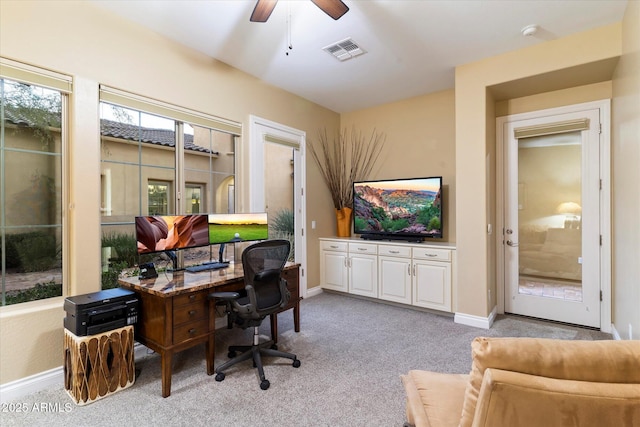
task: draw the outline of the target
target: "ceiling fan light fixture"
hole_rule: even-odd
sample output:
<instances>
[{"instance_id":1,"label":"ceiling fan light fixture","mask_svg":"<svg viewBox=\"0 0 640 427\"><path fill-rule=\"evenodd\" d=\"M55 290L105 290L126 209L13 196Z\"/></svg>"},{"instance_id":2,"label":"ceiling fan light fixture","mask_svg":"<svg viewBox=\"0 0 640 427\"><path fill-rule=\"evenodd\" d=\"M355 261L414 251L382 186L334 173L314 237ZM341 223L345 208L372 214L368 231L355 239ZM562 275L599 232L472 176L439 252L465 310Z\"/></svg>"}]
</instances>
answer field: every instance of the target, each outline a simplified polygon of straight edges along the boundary
<instances>
[{"instance_id":1,"label":"ceiling fan light fixture","mask_svg":"<svg viewBox=\"0 0 640 427\"><path fill-rule=\"evenodd\" d=\"M363 49L355 42L350 38L348 38L335 43L334 43L323 48L323 50L327 52L339 60L344 61L363 54L367 52Z\"/></svg>"}]
</instances>

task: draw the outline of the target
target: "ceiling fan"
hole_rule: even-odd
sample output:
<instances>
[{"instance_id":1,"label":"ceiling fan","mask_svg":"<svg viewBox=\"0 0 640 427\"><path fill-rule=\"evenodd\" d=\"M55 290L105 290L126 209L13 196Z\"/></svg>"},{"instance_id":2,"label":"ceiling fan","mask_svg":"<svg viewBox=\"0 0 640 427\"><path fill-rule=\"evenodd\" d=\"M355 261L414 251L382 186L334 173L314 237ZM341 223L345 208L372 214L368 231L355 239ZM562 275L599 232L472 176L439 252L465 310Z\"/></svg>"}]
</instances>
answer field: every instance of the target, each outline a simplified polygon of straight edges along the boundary
<instances>
[{"instance_id":1,"label":"ceiling fan","mask_svg":"<svg viewBox=\"0 0 640 427\"><path fill-rule=\"evenodd\" d=\"M332 18L336 20L343 16L349 9L341 0L310 0L315 4L323 11ZM273 10L278 0L257 0L255 7L250 18L250 22L266 22Z\"/></svg>"}]
</instances>

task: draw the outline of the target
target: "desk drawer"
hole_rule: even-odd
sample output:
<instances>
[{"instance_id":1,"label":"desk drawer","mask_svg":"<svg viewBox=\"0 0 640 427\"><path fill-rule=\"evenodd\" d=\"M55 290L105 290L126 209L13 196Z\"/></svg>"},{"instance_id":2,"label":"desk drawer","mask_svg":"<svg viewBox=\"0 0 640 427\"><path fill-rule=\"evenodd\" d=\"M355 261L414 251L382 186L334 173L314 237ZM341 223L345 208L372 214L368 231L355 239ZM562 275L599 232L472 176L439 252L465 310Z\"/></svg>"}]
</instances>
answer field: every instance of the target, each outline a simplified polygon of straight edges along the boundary
<instances>
[{"instance_id":1,"label":"desk drawer","mask_svg":"<svg viewBox=\"0 0 640 427\"><path fill-rule=\"evenodd\" d=\"M208 333L208 320L205 318L199 320L182 324L174 327L173 336L173 344L176 345L182 342Z\"/></svg>"},{"instance_id":2,"label":"desk drawer","mask_svg":"<svg viewBox=\"0 0 640 427\"><path fill-rule=\"evenodd\" d=\"M173 322L176 326L186 322L188 322L202 319L207 316L208 304L204 301L196 301L198 302L187 305L179 306L173 306Z\"/></svg>"},{"instance_id":3,"label":"desk drawer","mask_svg":"<svg viewBox=\"0 0 640 427\"><path fill-rule=\"evenodd\" d=\"M173 299L173 303L174 307L186 305L191 304L202 304L207 298L208 294L204 292L194 292L175 296Z\"/></svg>"}]
</instances>

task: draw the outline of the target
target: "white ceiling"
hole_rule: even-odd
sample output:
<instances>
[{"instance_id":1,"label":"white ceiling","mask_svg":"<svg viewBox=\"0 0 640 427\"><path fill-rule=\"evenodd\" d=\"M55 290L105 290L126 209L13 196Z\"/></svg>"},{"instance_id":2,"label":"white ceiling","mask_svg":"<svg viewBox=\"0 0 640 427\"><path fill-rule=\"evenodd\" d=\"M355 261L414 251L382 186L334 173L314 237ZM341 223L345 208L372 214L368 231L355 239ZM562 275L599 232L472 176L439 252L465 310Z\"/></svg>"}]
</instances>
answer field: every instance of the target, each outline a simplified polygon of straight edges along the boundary
<instances>
[{"instance_id":1,"label":"white ceiling","mask_svg":"<svg viewBox=\"0 0 640 427\"><path fill-rule=\"evenodd\" d=\"M365 108L454 87L454 68L459 65L616 22L621 21L627 4L627 0L385 0L343 0L350 9L340 20L334 21L309 0L279 1L267 23L253 23L249 21L255 0L155 0L90 0L100 6L272 84L339 113ZM368 53L340 62L321 48L350 37ZM526 37L521 34L521 28L535 23L541 27L535 36ZM290 14L290 32L287 18Z\"/></svg>"}]
</instances>

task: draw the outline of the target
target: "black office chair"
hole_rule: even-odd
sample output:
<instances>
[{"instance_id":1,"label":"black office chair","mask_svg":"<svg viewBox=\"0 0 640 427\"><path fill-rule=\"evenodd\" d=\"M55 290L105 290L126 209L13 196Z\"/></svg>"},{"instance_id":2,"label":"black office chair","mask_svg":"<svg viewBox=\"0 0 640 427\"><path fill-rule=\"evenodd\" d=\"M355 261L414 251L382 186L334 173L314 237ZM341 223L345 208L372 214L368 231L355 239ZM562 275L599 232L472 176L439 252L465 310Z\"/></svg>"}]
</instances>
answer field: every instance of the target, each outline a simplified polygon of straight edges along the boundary
<instances>
[{"instance_id":1,"label":"black office chair","mask_svg":"<svg viewBox=\"0 0 640 427\"><path fill-rule=\"evenodd\" d=\"M251 359L258 370L261 390L267 390L270 385L264 374L261 355L287 358L293 360L292 366L296 368L300 367L300 362L294 354L279 351L272 340L259 343L259 327L264 318L286 306L290 298L286 280L280 277L282 270L288 258L290 249L290 242L286 240L267 240L249 246L242 252L242 261L246 295L242 295L237 292L212 292L209 297L226 303L226 308L229 321L229 328L233 324L243 329L254 327L253 345L247 346L230 346L228 355L231 359L216 369L215 381L223 381L225 377L224 371L230 367L240 362ZM236 357L236 352L242 352Z\"/></svg>"}]
</instances>

